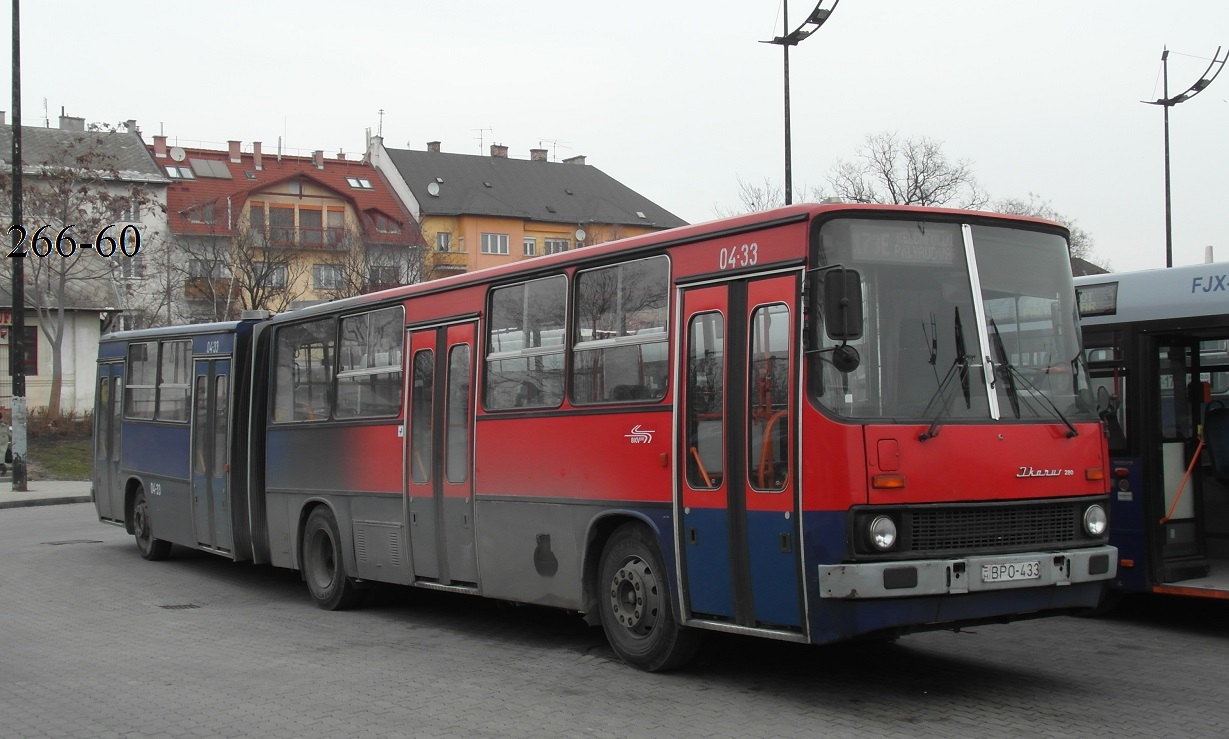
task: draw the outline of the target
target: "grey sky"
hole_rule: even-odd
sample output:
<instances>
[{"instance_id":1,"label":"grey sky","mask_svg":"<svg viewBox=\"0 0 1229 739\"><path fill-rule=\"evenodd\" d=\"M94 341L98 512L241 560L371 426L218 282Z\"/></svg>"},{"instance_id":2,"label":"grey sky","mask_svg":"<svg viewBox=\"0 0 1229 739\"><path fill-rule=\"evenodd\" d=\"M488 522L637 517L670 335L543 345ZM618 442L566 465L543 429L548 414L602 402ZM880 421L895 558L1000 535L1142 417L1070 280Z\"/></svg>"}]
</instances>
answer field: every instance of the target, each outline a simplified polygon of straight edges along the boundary
<instances>
[{"instance_id":1,"label":"grey sky","mask_svg":"<svg viewBox=\"0 0 1229 739\"><path fill-rule=\"evenodd\" d=\"M418 2L174 2L27 0L22 4L23 124L43 125L45 100L53 126L61 109L92 122L136 118L147 138L162 131L181 145L262 141L265 151L288 149L360 152L382 109L386 145L421 149L438 139L446 152L475 153L497 141L521 158L540 145L562 159L576 154L690 222L704 221L737 204L737 179L782 181L782 50L759 42L780 32L780 0L624 0L616 4L557 0ZM1161 97L1160 52L1168 44L1171 95L1198 79L1218 45L1229 45L1229 3L1222 0L1042 0L1010 3L997 0L844 0L825 27L791 52L794 189L822 184L834 160L849 157L866 134L888 130L939 139L950 157L971 159L980 181L996 199L1038 194L1094 235L1098 255L1120 270L1164 266L1162 109L1138 101ZM1171 111L1175 265L1201 262L1205 245L1215 245L1219 261L1229 260L1229 73L1205 92ZM11 58L11 13L5 5L0 52ZM791 26L814 7L812 0L792 2ZM0 108L11 109L11 91L6 74Z\"/></svg>"}]
</instances>

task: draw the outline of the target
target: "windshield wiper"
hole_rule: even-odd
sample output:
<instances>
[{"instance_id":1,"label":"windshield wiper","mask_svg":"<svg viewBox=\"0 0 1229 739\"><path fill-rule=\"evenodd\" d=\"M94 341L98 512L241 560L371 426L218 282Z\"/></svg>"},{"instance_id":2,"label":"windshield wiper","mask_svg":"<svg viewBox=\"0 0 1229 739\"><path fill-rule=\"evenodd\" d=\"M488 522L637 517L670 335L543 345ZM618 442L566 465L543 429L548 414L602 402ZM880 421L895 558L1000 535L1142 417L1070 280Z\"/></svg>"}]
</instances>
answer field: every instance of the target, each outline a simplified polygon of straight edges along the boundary
<instances>
[{"instance_id":1,"label":"windshield wiper","mask_svg":"<svg viewBox=\"0 0 1229 739\"><path fill-rule=\"evenodd\" d=\"M1043 402L1043 406L1049 409L1052 414L1068 428L1067 438L1073 438L1079 435L1078 431L1047 395L1033 384L1026 376L1009 361L1002 340L1000 333L995 322L992 318L990 324L999 365L995 370L995 376L1002 376L1007 384L1007 394L1016 418L1020 418L1019 401L1015 382L1018 378L1034 397L1039 397Z\"/></svg>"},{"instance_id":2,"label":"windshield wiper","mask_svg":"<svg viewBox=\"0 0 1229 739\"><path fill-rule=\"evenodd\" d=\"M939 409L928 429L918 436L919 441L925 441L938 435L941 420L947 409L948 401L946 394L946 390L956 375L960 374L963 393L967 408L971 407L971 400L969 380L969 364L970 360L964 339L963 330L958 307L956 307L954 329L957 354L951 366L939 386L935 394L927 404L922 415L928 415L936 400L941 400Z\"/></svg>"}]
</instances>

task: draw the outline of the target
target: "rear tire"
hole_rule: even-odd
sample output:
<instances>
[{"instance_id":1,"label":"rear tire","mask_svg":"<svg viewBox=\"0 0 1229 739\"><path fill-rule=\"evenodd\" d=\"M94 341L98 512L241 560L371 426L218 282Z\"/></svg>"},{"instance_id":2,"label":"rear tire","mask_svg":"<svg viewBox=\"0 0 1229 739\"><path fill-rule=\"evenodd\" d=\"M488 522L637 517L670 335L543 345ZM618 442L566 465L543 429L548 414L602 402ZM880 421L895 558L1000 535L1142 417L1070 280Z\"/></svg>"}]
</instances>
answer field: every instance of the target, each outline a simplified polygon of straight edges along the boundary
<instances>
[{"instance_id":1,"label":"rear tire","mask_svg":"<svg viewBox=\"0 0 1229 739\"><path fill-rule=\"evenodd\" d=\"M598 608L604 631L613 649L623 661L635 667L652 672L673 670L683 666L692 659L700 643L700 633L677 624L673 611L667 573L653 536L644 525L626 524L614 532L604 549L599 570L597 593Z\"/></svg>"},{"instance_id":2,"label":"rear tire","mask_svg":"<svg viewBox=\"0 0 1229 739\"><path fill-rule=\"evenodd\" d=\"M157 561L165 559L169 554L172 546L170 542L154 538L147 504L143 488L138 488L134 499L133 510L133 529L136 542L140 553L143 558L150 561Z\"/></svg>"},{"instance_id":3,"label":"rear tire","mask_svg":"<svg viewBox=\"0 0 1229 739\"><path fill-rule=\"evenodd\" d=\"M314 509L309 516L305 527L301 552L302 572L312 598L321 609L328 610L346 610L359 604L365 594L357 588L353 580L346 576L340 537L335 519L327 507L321 506Z\"/></svg>"}]
</instances>

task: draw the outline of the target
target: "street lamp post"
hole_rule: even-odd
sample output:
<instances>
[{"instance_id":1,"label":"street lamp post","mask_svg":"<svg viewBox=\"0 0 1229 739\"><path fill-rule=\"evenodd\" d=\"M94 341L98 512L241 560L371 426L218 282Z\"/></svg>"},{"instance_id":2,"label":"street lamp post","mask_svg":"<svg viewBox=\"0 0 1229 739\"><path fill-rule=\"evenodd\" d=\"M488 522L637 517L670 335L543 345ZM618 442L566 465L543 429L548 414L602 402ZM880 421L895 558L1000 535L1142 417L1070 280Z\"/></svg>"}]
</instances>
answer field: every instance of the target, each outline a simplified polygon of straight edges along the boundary
<instances>
[{"instance_id":1,"label":"street lamp post","mask_svg":"<svg viewBox=\"0 0 1229 739\"><path fill-rule=\"evenodd\" d=\"M1229 50L1223 58L1221 52L1222 47L1218 47L1211 62L1200 79L1184 92L1171 98L1168 92L1168 76L1167 67L1169 51L1165 47L1161 57L1163 68L1163 97L1155 101L1140 101L1147 104L1160 105L1164 110L1164 145L1166 267L1170 269L1173 265L1172 250L1172 222L1169 119L1170 108L1193 97L1208 87L1220 72L1229 56Z\"/></svg>"},{"instance_id":2,"label":"street lamp post","mask_svg":"<svg viewBox=\"0 0 1229 739\"><path fill-rule=\"evenodd\" d=\"M826 0L820 0L805 22L796 29L763 43L782 45L784 54L784 130L785 176L784 192L786 205L792 204L792 169L790 111L789 53L789 48L796 45L816 31L830 17L840 0L834 0L830 8L821 8ZM783 0L783 30L789 28L788 15L788 0Z\"/></svg>"}]
</instances>

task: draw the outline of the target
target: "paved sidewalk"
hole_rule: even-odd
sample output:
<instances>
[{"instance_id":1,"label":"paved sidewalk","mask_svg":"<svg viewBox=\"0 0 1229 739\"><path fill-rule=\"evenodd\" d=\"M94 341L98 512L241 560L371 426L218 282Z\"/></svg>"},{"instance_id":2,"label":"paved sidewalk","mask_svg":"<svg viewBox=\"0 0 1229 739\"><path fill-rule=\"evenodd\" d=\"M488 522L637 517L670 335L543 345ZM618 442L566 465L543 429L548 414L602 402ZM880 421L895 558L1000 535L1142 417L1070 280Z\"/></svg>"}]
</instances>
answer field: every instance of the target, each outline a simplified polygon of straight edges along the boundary
<instances>
[{"instance_id":1,"label":"paved sidewalk","mask_svg":"<svg viewBox=\"0 0 1229 739\"><path fill-rule=\"evenodd\" d=\"M0 509L8 508L88 502L92 502L91 481L46 481L42 480L28 481L26 492L13 492L12 487L12 477L7 474L0 477Z\"/></svg>"}]
</instances>

